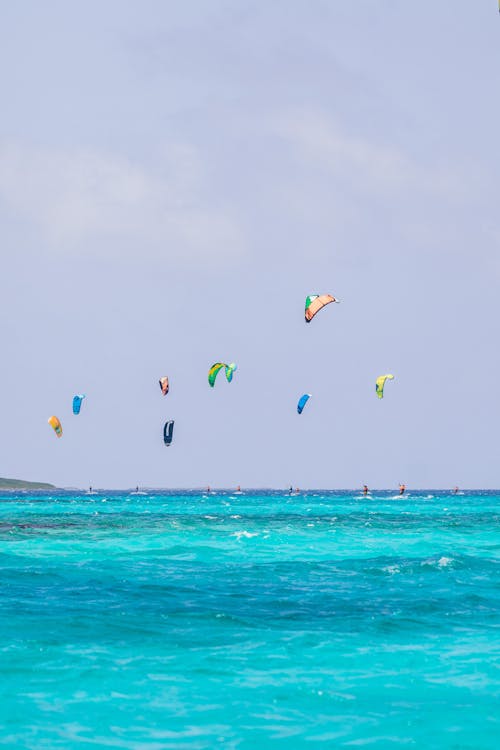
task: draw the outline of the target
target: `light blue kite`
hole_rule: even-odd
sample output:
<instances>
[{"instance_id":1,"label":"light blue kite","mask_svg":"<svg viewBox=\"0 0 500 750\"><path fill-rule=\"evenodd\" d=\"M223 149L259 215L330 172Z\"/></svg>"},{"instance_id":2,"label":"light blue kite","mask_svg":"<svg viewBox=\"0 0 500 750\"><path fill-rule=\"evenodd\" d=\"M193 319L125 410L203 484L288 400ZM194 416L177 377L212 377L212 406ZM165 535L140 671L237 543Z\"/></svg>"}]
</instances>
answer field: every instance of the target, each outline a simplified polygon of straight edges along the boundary
<instances>
[{"instance_id":1,"label":"light blue kite","mask_svg":"<svg viewBox=\"0 0 500 750\"><path fill-rule=\"evenodd\" d=\"M82 402L85 397L84 393L83 395L75 395L73 399L73 414L77 416L80 412Z\"/></svg>"},{"instance_id":2,"label":"light blue kite","mask_svg":"<svg viewBox=\"0 0 500 750\"><path fill-rule=\"evenodd\" d=\"M297 410L298 414L301 414L306 404L311 396L311 394L305 394L300 397L300 398L297 405Z\"/></svg>"}]
</instances>

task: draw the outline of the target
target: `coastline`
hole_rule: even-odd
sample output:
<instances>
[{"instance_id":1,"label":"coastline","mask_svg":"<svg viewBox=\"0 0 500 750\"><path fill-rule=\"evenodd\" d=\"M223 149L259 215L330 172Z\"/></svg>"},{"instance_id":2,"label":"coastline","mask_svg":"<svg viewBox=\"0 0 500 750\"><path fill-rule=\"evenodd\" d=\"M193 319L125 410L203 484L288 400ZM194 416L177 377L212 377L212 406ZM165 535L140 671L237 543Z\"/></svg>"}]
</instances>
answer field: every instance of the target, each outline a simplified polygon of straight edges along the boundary
<instances>
[{"instance_id":1,"label":"coastline","mask_svg":"<svg viewBox=\"0 0 500 750\"><path fill-rule=\"evenodd\" d=\"M59 489L54 485L49 483L28 481L18 479L0 478L0 490L15 490L19 489L36 490L38 489L43 490L52 490Z\"/></svg>"}]
</instances>

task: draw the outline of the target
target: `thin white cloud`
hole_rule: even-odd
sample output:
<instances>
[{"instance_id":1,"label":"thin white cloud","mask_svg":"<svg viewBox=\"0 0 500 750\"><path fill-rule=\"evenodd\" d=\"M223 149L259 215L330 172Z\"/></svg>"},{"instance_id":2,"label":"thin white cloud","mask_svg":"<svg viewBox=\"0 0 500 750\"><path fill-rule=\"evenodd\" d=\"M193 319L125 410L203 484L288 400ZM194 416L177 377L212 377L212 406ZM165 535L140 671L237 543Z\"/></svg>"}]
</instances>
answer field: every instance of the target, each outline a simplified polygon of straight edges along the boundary
<instances>
[{"instance_id":1,"label":"thin white cloud","mask_svg":"<svg viewBox=\"0 0 500 750\"><path fill-rule=\"evenodd\" d=\"M195 150L187 146L169 147L159 158L154 171L119 155L86 150L66 150L30 147L16 143L2 143L0 147L0 203L9 213L30 223L43 237L48 248L56 252L79 254L161 254L173 262L211 261L215 258L229 259L244 252L242 236L234 218L214 206L204 176L202 163Z\"/></svg>"},{"instance_id":2,"label":"thin white cloud","mask_svg":"<svg viewBox=\"0 0 500 750\"><path fill-rule=\"evenodd\" d=\"M347 134L332 118L318 112L306 112L277 119L273 126L275 132L289 144L293 152L302 165L322 169L331 175L341 177L345 186L361 192L395 193L414 190L457 197L464 192L456 174L433 165L420 165L408 154L396 147L381 144L369 139Z\"/></svg>"},{"instance_id":3,"label":"thin white cloud","mask_svg":"<svg viewBox=\"0 0 500 750\"><path fill-rule=\"evenodd\" d=\"M371 257L373 244L386 255L401 255L401 248L419 258L425 253L456 254L467 256L470 250L471 224L468 220L472 204L480 211L484 210L478 203L477 194L483 195L489 176L466 161L456 162L432 152L428 158L407 146L388 143L373 133L369 123L354 134L334 116L319 110L289 110L264 119L254 126L272 135L282 145L277 150L286 165L286 179L278 179L269 185L270 201L292 215L296 225L307 226L307 252L362 260ZM366 243L368 236L374 242Z\"/></svg>"}]
</instances>

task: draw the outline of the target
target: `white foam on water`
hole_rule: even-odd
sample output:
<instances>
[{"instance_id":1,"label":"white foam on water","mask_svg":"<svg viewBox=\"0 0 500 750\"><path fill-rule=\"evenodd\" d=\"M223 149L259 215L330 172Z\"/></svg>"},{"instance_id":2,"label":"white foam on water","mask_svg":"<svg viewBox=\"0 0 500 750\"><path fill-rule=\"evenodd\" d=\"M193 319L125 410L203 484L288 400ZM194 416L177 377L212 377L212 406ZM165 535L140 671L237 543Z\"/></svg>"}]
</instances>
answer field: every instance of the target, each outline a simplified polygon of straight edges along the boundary
<instances>
[{"instance_id":1,"label":"white foam on water","mask_svg":"<svg viewBox=\"0 0 500 750\"><path fill-rule=\"evenodd\" d=\"M446 567L450 565L453 561L452 558L449 558L445 556L442 556L438 561L438 566L441 567Z\"/></svg>"},{"instance_id":2,"label":"white foam on water","mask_svg":"<svg viewBox=\"0 0 500 750\"><path fill-rule=\"evenodd\" d=\"M442 568L450 566L454 562L453 559L446 556L442 556L439 560L431 559L425 560L421 562L421 566L429 566Z\"/></svg>"},{"instance_id":3,"label":"white foam on water","mask_svg":"<svg viewBox=\"0 0 500 750\"><path fill-rule=\"evenodd\" d=\"M245 538L251 538L259 535L257 534L259 533L251 533L245 530L241 531L238 531L231 535L231 536L236 537L239 542L243 536L244 539Z\"/></svg>"},{"instance_id":4,"label":"white foam on water","mask_svg":"<svg viewBox=\"0 0 500 750\"><path fill-rule=\"evenodd\" d=\"M397 565L390 565L383 568L382 567L383 572L385 572L391 575L393 575L401 572L399 566Z\"/></svg>"}]
</instances>

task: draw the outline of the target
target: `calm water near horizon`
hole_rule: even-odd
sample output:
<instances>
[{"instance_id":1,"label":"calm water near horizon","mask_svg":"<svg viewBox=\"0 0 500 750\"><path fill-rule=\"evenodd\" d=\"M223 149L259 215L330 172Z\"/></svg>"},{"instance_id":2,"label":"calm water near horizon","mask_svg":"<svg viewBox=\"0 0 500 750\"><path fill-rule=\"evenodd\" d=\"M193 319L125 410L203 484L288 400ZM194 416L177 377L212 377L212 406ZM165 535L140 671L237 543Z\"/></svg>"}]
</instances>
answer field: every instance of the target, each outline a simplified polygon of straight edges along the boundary
<instances>
[{"instance_id":1,"label":"calm water near horizon","mask_svg":"<svg viewBox=\"0 0 500 750\"><path fill-rule=\"evenodd\" d=\"M0 687L0 746L44 750L85 746L153 750L170 748L261 748L358 747L382 749L401 746L447 750L496 750L500 745L500 492L476 491L454 496L437 490L413 491L403 500L392 490L363 498L359 492L310 490L293 497L277 491L199 493L195 491L101 492L92 495L70 490L50 492L0 492L0 645L2 672Z\"/></svg>"}]
</instances>

